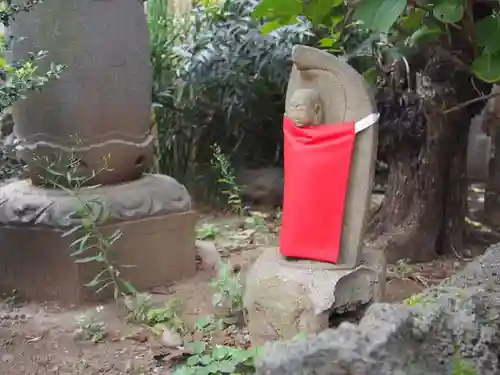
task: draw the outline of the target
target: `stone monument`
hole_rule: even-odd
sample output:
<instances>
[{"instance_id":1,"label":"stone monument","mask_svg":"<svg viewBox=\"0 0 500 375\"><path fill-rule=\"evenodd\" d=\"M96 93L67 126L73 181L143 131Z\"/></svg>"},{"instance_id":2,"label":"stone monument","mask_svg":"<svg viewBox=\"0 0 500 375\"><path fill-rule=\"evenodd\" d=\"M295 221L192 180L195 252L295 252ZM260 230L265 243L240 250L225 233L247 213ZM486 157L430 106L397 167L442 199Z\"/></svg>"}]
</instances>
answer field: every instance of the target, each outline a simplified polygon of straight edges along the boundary
<instances>
[{"instance_id":1,"label":"stone monument","mask_svg":"<svg viewBox=\"0 0 500 375\"><path fill-rule=\"evenodd\" d=\"M266 341L281 339L291 339L299 333L316 333L328 327L331 313L342 313L381 299L385 286L385 258L382 252L366 252L361 248L365 224L369 212L376 158L378 130L376 124L356 134L350 168L342 225L339 260L336 264L305 260L286 259L276 248L267 249L256 261L247 275L244 303L248 311L249 327L253 344L258 345ZM292 54L293 66L287 92L285 114L299 126L309 126L319 124L330 124L361 120L377 111L373 97L362 76L345 62L325 52L307 46L295 46ZM303 194L314 194L313 190ZM285 180L287 171L285 167Z\"/></svg>"},{"instance_id":2,"label":"stone monument","mask_svg":"<svg viewBox=\"0 0 500 375\"><path fill-rule=\"evenodd\" d=\"M58 172L64 172L64 164L59 162L76 155L79 162L75 174L80 177L89 176L92 187L84 187L77 192L82 199L99 199L107 209L97 218L103 232L109 233L120 227L124 236L114 246L118 264L135 266L123 269L122 276L140 290L157 287L194 274L196 270L194 225L196 216L191 210L191 200L186 188L169 176L145 174L152 162L153 137L150 133L152 78L147 25L142 1L48 0L31 12L18 15L8 32L15 37L11 52L14 60L23 59L29 51L48 50L51 62L68 65L61 78L48 84L41 92L33 93L13 107L16 135L20 141L18 156L27 164L29 179L16 181L0 187L0 291L9 292L15 288L23 297L35 300L56 300L69 303L77 303L98 298L94 290L84 287L99 270L94 264L75 264L68 247L75 238L61 238L61 234L80 222L73 214L82 205L74 195L61 189L45 187L40 176L45 172L40 160L48 160ZM42 60L39 70L48 69L48 61Z\"/></svg>"}]
</instances>

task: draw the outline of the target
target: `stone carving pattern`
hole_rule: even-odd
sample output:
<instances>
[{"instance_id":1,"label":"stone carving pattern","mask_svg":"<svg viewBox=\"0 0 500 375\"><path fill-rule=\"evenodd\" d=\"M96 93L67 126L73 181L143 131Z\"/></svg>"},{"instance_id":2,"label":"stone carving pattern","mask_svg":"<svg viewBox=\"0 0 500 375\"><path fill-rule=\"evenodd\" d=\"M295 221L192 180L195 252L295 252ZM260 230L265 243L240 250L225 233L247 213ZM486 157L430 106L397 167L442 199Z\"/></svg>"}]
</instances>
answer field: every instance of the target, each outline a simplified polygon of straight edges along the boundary
<instances>
[{"instance_id":1,"label":"stone carving pattern","mask_svg":"<svg viewBox=\"0 0 500 375\"><path fill-rule=\"evenodd\" d=\"M82 200L86 201L96 198L103 204L104 210L96 219L98 224L116 222L187 211L191 209L191 199L185 187L169 176L159 175L145 175L140 179L124 184L81 189L78 193ZM83 204L73 193L58 189L51 189L36 187L28 180L20 180L4 186L0 190L0 224L7 225L33 225L61 228L72 227L80 222L74 216L75 211Z\"/></svg>"}]
</instances>

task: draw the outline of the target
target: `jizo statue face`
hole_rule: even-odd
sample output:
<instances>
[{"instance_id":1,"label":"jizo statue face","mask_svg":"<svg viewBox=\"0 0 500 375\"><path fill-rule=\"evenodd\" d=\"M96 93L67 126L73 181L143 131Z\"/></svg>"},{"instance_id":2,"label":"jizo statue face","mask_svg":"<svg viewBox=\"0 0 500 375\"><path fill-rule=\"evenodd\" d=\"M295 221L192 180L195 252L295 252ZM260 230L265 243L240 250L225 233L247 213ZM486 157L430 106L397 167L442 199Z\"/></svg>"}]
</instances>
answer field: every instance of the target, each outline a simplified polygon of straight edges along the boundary
<instances>
[{"instance_id":1,"label":"jizo statue face","mask_svg":"<svg viewBox=\"0 0 500 375\"><path fill-rule=\"evenodd\" d=\"M294 121L297 126L301 127L303 126L318 125L323 122L323 112L321 100L319 93L315 90L311 89L299 89L291 97L287 111L287 116Z\"/></svg>"}]
</instances>

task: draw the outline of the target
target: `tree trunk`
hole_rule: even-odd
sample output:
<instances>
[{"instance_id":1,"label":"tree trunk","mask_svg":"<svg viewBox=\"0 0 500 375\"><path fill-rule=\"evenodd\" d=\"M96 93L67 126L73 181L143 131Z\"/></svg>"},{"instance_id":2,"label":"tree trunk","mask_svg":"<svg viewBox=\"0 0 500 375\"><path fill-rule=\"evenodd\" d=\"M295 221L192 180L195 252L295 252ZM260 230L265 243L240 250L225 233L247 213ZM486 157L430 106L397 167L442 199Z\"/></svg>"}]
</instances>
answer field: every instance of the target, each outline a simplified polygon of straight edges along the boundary
<instances>
[{"instance_id":1,"label":"tree trunk","mask_svg":"<svg viewBox=\"0 0 500 375\"><path fill-rule=\"evenodd\" d=\"M494 140L494 157L490 160L489 171L489 176L485 194L485 212L486 218L491 225L497 228L500 228L500 130L494 126L491 132Z\"/></svg>"},{"instance_id":2,"label":"tree trunk","mask_svg":"<svg viewBox=\"0 0 500 375\"><path fill-rule=\"evenodd\" d=\"M450 61L442 60L437 52L431 50L421 56L425 62L415 80L416 89L397 93L391 88L391 99L381 107L381 133L387 126L382 122L392 123L397 135L392 137L388 150L384 152L389 166L389 174L385 201L371 220L366 243L370 248L385 249L388 263L393 263L399 259L407 259L413 261L428 261L440 254L461 252L465 228L465 217L467 206L466 152L470 119L477 108L468 107L444 115L445 109L477 96L469 80L451 65ZM384 135L380 136L384 145Z\"/></svg>"}]
</instances>

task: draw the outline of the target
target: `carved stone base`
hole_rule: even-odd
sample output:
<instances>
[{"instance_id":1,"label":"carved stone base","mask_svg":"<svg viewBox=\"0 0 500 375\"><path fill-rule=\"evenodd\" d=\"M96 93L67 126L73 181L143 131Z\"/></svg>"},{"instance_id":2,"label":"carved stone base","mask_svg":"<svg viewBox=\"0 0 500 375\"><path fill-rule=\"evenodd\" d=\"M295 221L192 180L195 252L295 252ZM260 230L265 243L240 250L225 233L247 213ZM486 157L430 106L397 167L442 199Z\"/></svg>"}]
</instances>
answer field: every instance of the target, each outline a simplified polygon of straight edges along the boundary
<instances>
[{"instance_id":1,"label":"carved stone base","mask_svg":"<svg viewBox=\"0 0 500 375\"><path fill-rule=\"evenodd\" d=\"M267 341L280 340L288 340L300 333L316 333L328 328L330 313L348 311L372 301L382 294L378 280L378 272L374 269L364 266L360 266L355 269L335 269L321 267L321 262L312 267L310 262L289 262L284 260L276 247L264 252L253 265L247 276L244 302L248 312L249 328L253 345L260 345Z\"/></svg>"},{"instance_id":2,"label":"carved stone base","mask_svg":"<svg viewBox=\"0 0 500 375\"><path fill-rule=\"evenodd\" d=\"M46 189L33 186L27 181L17 181L0 188L0 292L10 293L15 288L23 298L39 301L56 301L66 304L78 304L88 301L102 300L111 297L111 289L96 295L95 289L84 286L103 268L97 263L76 264L71 256L70 243L76 239L76 234L62 239L61 235L78 221L70 216L78 207L78 203L71 194L63 191ZM191 201L183 186L167 176L146 175L142 179L125 184L83 190L79 193L84 199L97 198L105 204L108 221L103 217L99 218L101 232L108 235L120 228L124 235L112 246L116 264L130 266L121 269L121 276L132 283L138 290L145 290L169 284L174 281L194 275L196 271L195 231L196 215L191 210Z\"/></svg>"}]
</instances>

